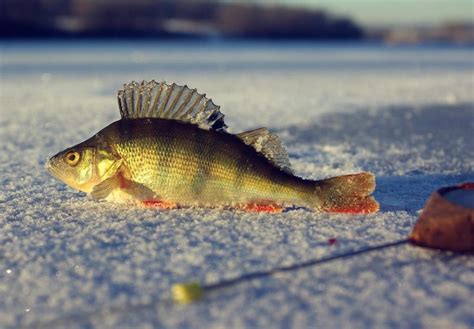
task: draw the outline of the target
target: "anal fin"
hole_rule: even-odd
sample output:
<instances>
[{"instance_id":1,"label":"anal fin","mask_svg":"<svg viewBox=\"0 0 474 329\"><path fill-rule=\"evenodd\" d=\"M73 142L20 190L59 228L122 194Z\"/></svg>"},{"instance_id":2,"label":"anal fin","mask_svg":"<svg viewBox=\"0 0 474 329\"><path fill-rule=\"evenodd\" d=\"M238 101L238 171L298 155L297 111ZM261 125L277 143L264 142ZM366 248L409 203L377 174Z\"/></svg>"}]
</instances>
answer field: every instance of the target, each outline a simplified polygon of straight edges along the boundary
<instances>
[{"instance_id":1,"label":"anal fin","mask_svg":"<svg viewBox=\"0 0 474 329\"><path fill-rule=\"evenodd\" d=\"M167 209L169 210L178 208L178 205L174 202L161 200L159 199L149 199L147 200L142 200L141 203L144 207L148 208L152 208Z\"/></svg>"},{"instance_id":2,"label":"anal fin","mask_svg":"<svg viewBox=\"0 0 474 329\"><path fill-rule=\"evenodd\" d=\"M242 207L243 210L248 212L265 213L279 213L283 212L283 207L279 205L275 204L267 203L258 204L260 203L248 203Z\"/></svg>"}]
</instances>

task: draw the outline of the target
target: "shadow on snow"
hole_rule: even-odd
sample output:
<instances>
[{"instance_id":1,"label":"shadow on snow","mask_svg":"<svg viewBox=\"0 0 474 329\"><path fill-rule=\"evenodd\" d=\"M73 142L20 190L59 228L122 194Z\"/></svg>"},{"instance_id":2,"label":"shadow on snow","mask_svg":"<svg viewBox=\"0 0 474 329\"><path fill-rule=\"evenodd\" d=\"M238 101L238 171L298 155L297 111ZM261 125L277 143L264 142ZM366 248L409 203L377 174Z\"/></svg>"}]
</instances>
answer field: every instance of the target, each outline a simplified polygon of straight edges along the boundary
<instances>
[{"instance_id":1,"label":"shadow on snow","mask_svg":"<svg viewBox=\"0 0 474 329\"><path fill-rule=\"evenodd\" d=\"M298 158L298 154L291 154L292 147L313 146L321 155L316 159L317 165L325 166L329 164L336 168L348 158L360 169L374 172L377 177L377 188L375 196L381 204L381 211L394 211L398 210L415 211L420 209L430 194L441 186L474 180L474 140L471 135L474 130L474 103L466 103L454 105L432 105L420 107L398 106L374 111L364 110L348 113L329 113L322 115L317 123L302 127L294 126L285 129L288 137L286 141L289 146L290 158ZM341 151L346 156L340 161Z\"/></svg>"}]
</instances>

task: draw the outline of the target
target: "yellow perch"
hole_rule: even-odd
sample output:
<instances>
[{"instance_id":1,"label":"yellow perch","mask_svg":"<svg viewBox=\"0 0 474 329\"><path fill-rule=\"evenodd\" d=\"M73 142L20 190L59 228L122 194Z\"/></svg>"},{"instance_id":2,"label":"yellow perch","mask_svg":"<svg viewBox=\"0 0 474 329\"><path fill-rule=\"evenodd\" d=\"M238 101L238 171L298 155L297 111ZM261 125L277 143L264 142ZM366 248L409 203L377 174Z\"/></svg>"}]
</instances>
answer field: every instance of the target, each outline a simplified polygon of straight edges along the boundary
<instances>
[{"instance_id":1,"label":"yellow perch","mask_svg":"<svg viewBox=\"0 0 474 329\"><path fill-rule=\"evenodd\" d=\"M238 208L251 211L279 212L285 207L294 205L308 207L318 211L357 213L377 212L379 205L370 195L375 187L374 176L370 172L337 177L316 181L303 179L292 174L287 154L277 136L262 128L234 135L227 132L223 114L211 100L186 86L145 81L141 83L131 82L118 92L118 97L121 119L111 124L86 141L60 152L48 161L47 168L54 176L74 188L89 194L93 199L105 199L116 202L137 202L144 205L164 208L187 207L192 206Z\"/></svg>"}]
</instances>

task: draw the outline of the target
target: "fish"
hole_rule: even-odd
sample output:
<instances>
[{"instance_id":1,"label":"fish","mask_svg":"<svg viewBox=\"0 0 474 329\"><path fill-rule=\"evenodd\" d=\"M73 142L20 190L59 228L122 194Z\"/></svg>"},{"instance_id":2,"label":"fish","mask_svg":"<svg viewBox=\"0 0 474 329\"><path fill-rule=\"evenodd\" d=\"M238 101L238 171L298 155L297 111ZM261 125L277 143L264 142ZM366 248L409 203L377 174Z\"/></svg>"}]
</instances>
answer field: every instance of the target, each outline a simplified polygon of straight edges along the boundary
<instances>
[{"instance_id":1,"label":"fish","mask_svg":"<svg viewBox=\"0 0 474 329\"><path fill-rule=\"evenodd\" d=\"M202 207L242 210L252 212L278 213L290 207L300 207L319 212L350 213L371 213L379 211L379 204L371 194L375 188L375 176L370 171L318 180L303 179L294 174L286 151L279 137L265 128L259 128L235 134L228 132L223 113L213 101L197 91L186 86L151 80L124 84L117 94L121 118L101 130L92 137L53 156L46 162L46 167L54 177L71 187L85 193L93 199L167 209Z\"/></svg>"}]
</instances>

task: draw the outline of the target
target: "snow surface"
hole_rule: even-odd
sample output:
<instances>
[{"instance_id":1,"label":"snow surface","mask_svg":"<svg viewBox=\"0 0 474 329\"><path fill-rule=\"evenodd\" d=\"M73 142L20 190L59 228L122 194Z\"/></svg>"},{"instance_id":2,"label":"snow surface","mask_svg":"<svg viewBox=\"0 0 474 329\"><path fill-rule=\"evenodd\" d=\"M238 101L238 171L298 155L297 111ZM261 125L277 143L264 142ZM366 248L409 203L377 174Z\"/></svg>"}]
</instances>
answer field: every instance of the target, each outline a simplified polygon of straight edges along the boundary
<instances>
[{"instance_id":1,"label":"snow surface","mask_svg":"<svg viewBox=\"0 0 474 329\"><path fill-rule=\"evenodd\" d=\"M1 43L0 173L0 327L87 328L406 328L474 328L474 259L470 256L417 248L406 245L256 280L215 291L196 304L178 307L169 302L171 284L196 280L207 285L258 270L265 270L401 239L408 235L428 196L438 187L474 180L474 92L473 48L398 48L377 46L289 44L184 44L142 42L81 43ZM186 84L208 94L221 108L233 133L265 125L282 137L298 175L315 179L367 170L376 173L378 186L375 195L381 204L381 211L376 215L358 216L320 214L297 208L277 215L196 209L166 211L132 208L90 200L52 178L43 167L47 157L85 139L119 117L114 91L128 80L156 79Z\"/></svg>"}]
</instances>

